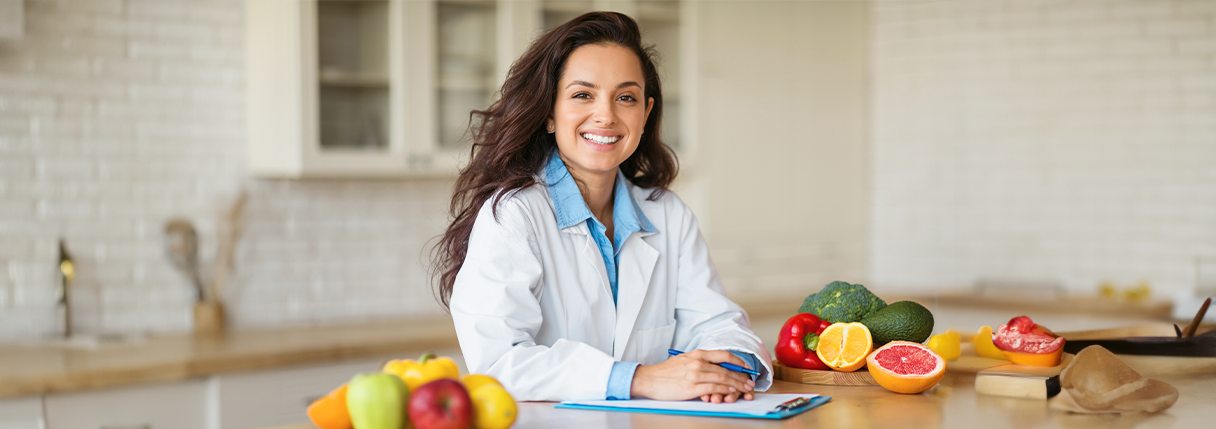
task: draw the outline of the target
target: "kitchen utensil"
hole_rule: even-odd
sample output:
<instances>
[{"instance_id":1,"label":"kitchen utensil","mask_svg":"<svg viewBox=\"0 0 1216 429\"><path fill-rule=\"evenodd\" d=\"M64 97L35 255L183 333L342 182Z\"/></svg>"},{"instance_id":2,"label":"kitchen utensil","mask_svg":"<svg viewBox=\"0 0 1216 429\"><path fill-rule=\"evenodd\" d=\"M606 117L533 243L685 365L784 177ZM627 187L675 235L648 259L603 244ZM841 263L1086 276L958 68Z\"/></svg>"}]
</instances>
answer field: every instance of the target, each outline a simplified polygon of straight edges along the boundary
<instances>
[{"instance_id":1,"label":"kitchen utensil","mask_svg":"<svg viewBox=\"0 0 1216 429\"><path fill-rule=\"evenodd\" d=\"M196 291L196 299L199 303L204 300L203 284L199 274L198 249L198 240L196 230L190 222L182 219L172 219L165 226L164 246L170 261L177 269L183 272L192 283Z\"/></svg>"},{"instance_id":2,"label":"kitchen utensil","mask_svg":"<svg viewBox=\"0 0 1216 429\"><path fill-rule=\"evenodd\" d=\"M1216 357L1216 331L1187 338L1161 337L1128 337L1117 339L1106 339L1067 341L1064 346L1065 351L1069 353L1078 353L1083 349L1091 345L1101 345L1115 354L1161 356L1210 357Z\"/></svg>"},{"instance_id":3,"label":"kitchen utensil","mask_svg":"<svg viewBox=\"0 0 1216 429\"><path fill-rule=\"evenodd\" d=\"M1179 337L1184 338L1190 338L1194 336L1198 327L1201 323L1211 303L1211 299L1209 296L1204 302L1188 327L1182 331Z\"/></svg>"},{"instance_id":4,"label":"kitchen utensil","mask_svg":"<svg viewBox=\"0 0 1216 429\"><path fill-rule=\"evenodd\" d=\"M72 326L69 294L71 284L74 280L75 274L75 267L71 257L67 250L63 238L58 241L58 257L59 281L57 287L57 302L56 304L58 320L61 323L60 330L62 337L67 338L72 335L71 324Z\"/></svg>"},{"instance_id":5,"label":"kitchen utensil","mask_svg":"<svg viewBox=\"0 0 1216 429\"><path fill-rule=\"evenodd\" d=\"M214 274L208 289L207 300L219 302L221 298L232 268L235 249L243 228L242 215L248 195L242 191L220 222L222 230L219 236L219 243L215 261Z\"/></svg>"},{"instance_id":6,"label":"kitchen utensil","mask_svg":"<svg viewBox=\"0 0 1216 429\"><path fill-rule=\"evenodd\" d=\"M1066 339L1064 347L1065 351L1074 354L1091 345L1099 345L1116 354L1158 356L1211 357L1216 357L1216 331L1195 335L1212 299L1208 298L1201 307L1190 325L1183 329L1173 326L1176 336L1121 336L1112 331L1107 338L1096 338L1092 336L1072 337L1062 334Z\"/></svg>"}]
</instances>

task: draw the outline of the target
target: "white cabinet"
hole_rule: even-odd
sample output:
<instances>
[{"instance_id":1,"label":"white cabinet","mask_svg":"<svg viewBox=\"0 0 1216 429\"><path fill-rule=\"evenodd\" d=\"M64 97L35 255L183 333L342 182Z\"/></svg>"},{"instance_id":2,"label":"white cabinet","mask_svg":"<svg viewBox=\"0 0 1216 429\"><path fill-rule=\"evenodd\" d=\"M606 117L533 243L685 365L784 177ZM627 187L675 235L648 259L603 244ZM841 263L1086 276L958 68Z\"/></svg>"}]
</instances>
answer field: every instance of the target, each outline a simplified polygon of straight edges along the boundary
<instances>
[{"instance_id":1,"label":"white cabinet","mask_svg":"<svg viewBox=\"0 0 1216 429\"><path fill-rule=\"evenodd\" d=\"M357 373L379 371L383 363L390 359L417 359L424 351L418 351L377 358L369 358L308 367L226 374L213 376L217 393L216 400L220 429L236 429L256 427L268 427L308 422L306 407L314 400L328 393L349 380ZM461 374L466 374L467 370L458 348L431 350L435 355L452 357L459 367Z\"/></svg>"},{"instance_id":2,"label":"white cabinet","mask_svg":"<svg viewBox=\"0 0 1216 429\"><path fill-rule=\"evenodd\" d=\"M207 382L202 379L184 382L67 393L48 394L43 398L46 429L207 429L209 425L207 398Z\"/></svg>"},{"instance_id":3,"label":"white cabinet","mask_svg":"<svg viewBox=\"0 0 1216 429\"><path fill-rule=\"evenodd\" d=\"M381 360L364 360L353 362L284 370L276 370L218 375L214 377L218 390L219 428L249 428L278 426L308 421L306 410L308 404L351 379L357 373L378 371Z\"/></svg>"},{"instance_id":4,"label":"white cabinet","mask_svg":"<svg viewBox=\"0 0 1216 429\"><path fill-rule=\"evenodd\" d=\"M434 156L432 109L428 108L434 73L424 63L407 58L432 58L432 2L370 1L291 1L247 0L246 5L246 63L247 155L251 174L263 177L386 177L454 170L454 165L440 165Z\"/></svg>"},{"instance_id":5,"label":"white cabinet","mask_svg":"<svg viewBox=\"0 0 1216 429\"><path fill-rule=\"evenodd\" d=\"M470 110L487 108L511 64L541 32L589 10L616 10L637 17L645 38L661 51L666 103L664 137L673 147L687 147L680 137L690 126L681 98L685 84L681 78L684 48L682 21L693 14L681 13L683 2L648 0L547 1L465 0L396 1L384 0L329 0L295 1L246 0L246 79L247 155L250 172L256 176L281 178L454 176L460 164L468 155Z\"/></svg>"},{"instance_id":6,"label":"white cabinet","mask_svg":"<svg viewBox=\"0 0 1216 429\"><path fill-rule=\"evenodd\" d=\"M363 372L376 372L390 359L416 359L426 352L452 357L462 375L468 372L458 347L447 348L418 350L310 366L219 374L200 379L188 381L0 399L0 429L239 429L307 423L307 405Z\"/></svg>"},{"instance_id":7,"label":"white cabinet","mask_svg":"<svg viewBox=\"0 0 1216 429\"><path fill-rule=\"evenodd\" d=\"M41 396L34 396L30 397L25 397L6 399L0 399L0 428L5 429L44 429L43 412L43 405Z\"/></svg>"}]
</instances>

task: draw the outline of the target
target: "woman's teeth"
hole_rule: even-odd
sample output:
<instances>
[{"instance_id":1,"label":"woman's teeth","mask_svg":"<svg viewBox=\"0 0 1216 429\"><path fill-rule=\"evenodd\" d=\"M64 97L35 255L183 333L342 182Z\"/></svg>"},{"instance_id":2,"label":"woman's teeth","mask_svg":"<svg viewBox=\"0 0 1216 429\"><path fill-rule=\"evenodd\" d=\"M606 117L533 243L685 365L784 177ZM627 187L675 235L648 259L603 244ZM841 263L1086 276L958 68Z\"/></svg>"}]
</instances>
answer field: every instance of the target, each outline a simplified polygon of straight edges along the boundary
<instances>
[{"instance_id":1,"label":"woman's teeth","mask_svg":"<svg viewBox=\"0 0 1216 429\"><path fill-rule=\"evenodd\" d=\"M584 133L580 135L585 139L592 142L603 145L612 144L616 142L621 139L621 136L609 137L601 136L588 133Z\"/></svg>"}]
</instances>

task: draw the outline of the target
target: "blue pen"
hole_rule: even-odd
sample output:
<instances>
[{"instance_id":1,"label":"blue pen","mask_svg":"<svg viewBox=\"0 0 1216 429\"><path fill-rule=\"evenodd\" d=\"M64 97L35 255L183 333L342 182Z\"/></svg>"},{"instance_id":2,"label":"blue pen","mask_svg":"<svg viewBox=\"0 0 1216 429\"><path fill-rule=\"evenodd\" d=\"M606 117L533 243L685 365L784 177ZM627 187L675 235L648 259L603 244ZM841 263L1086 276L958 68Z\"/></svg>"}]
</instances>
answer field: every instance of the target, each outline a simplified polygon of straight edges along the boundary
<instances>
[{"instance_id":1,"label":"blue pen","mask_svg":"<svg viewBox=\"0 0 1216 429\"><path fill-rule=\"evenodd\" d=\"M718 365L732 371L738 372L755 376L759 376L759 372L754 370L745 368L731 363L718 363ZM669 349L669 356L674 356L684 353L673 349Z\"/></svg>"}]
</instances>

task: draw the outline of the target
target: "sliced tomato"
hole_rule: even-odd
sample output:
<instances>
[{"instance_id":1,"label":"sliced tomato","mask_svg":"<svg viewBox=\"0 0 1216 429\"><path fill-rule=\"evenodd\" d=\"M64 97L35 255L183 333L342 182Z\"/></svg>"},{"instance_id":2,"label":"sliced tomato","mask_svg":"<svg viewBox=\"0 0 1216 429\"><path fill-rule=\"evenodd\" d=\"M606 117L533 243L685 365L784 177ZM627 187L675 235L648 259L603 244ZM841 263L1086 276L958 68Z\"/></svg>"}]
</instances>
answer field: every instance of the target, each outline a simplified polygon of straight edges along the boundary
<instances>
[{"instance_id":1,"label":"sliced tomato","mask_svg":"<svg viewBox=\"0 0 1216 429\"><path fill-rule=\"evenodd\" d=\"M1035 354L1048 354L1053 353L1062 348L1066 339L1057 336L1049 330L1034 323L1028 316L1019 316L1012 319L1006 325L1001 325L993 337L993 342L996 347L1007 352L1017 352Z\"/></svg>"}]
</instances>

